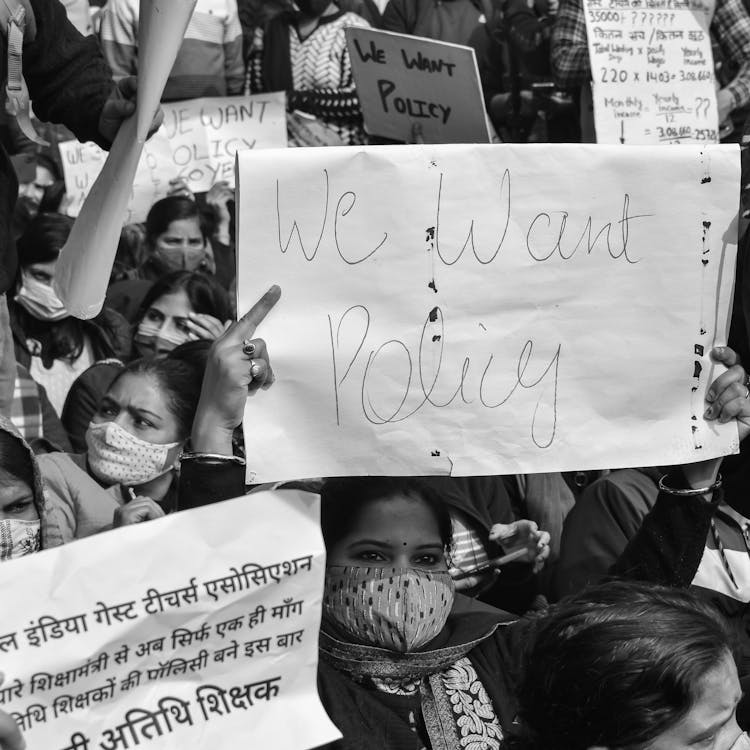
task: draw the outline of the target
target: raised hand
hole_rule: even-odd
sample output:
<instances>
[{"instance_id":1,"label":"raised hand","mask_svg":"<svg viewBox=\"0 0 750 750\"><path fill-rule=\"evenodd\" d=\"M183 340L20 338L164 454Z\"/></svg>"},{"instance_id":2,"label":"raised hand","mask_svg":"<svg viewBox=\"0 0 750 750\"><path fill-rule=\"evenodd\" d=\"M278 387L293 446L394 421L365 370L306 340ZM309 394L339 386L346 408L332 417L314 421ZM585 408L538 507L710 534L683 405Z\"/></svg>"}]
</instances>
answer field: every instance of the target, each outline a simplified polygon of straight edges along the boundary
<instances>
[{"instance_id":1,"label":"raised hand","mask_svg":"<svg viewBox=\"0 0 750 750\"><path fill-rule=\"evenodd\" d=\"M192 433L192 447L194 451L232 455L232 433L242 422L247 396L262 388L267 390L273 382L274 377L265 341L253 336L257 327L274 307L281 295L280 287L273 285L245 315L226 329L216 340L210 350Z\"/></svg>"}]
</instances>

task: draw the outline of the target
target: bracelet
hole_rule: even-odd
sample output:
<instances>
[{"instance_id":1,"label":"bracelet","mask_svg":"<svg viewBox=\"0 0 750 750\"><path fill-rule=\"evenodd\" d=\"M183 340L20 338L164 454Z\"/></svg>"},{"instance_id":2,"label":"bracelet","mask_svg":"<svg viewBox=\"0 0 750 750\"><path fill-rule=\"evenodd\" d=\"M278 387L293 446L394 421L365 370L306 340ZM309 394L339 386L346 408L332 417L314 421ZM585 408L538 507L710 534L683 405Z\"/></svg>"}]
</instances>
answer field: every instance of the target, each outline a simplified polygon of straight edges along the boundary
<instances>
[{"instance_id":1,"label":"bracelet","mask_svg":"<svg viewBox=\"0 0 750 750\"><path fill-rule=\"evenodd\" d=\"M188 451L181 454L180 461L192 460L199 462L211 464L234 463L241 466L247 465L245 459L239 456Z\"/></svg>"},{"instance_id":2,"label":"bracelet","mask_svg":"<svg viewBox=\"0 0 750 750\"><path fill-rule=\"evenodd\" d=\"M665 475L659 480L658 485L660 491L665 492L672 495L686 497L698 496L711 493L722 486L722 479L721 474L718 474L715 483L710 486L702 488L680 489L669 487L664 482L668 475Z\"/></svg>"}]
</instances>

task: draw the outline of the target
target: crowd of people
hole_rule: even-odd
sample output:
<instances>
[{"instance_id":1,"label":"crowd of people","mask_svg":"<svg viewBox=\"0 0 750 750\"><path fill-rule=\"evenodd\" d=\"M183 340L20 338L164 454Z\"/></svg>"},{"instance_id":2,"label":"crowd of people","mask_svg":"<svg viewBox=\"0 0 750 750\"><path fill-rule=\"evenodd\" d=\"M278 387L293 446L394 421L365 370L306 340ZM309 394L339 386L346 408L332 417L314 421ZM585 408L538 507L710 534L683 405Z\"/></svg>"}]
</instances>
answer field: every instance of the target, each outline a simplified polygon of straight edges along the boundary
<instances>
[{"instance_id":1,"label":"crowd of people","mask_svg":"<svg viewBox=\"0 0 750 750\"><path fill-rule=\"evenodd\" d=\"M343 736L330 750L657 750L750 748L750 704L742 695L750 679L750 466L743 443L739 455L682 466L500 476L311 478L300 485L320 495L327 560L317 686L324 706ZM7 112L0 126L0 523L0 562L252 492L247 484L242 426L248 395L273 387L272 342L255 337L255 330L283 293L274 285L250 311L236 310L234 192L222 181L201 195L170 174L170 194L153 204L144 222L124 225L103 309L90 321L74 318L52 288L56 264L72 228L57 144L74 136L107 147L135 105L139 3L135 0L17 0L34 19L34 35L24 41L23 68L45 145L37 144ZM343 29L368 26L475 47L488 116L500 141L592 141L590 76L582 0L230 0L198 0L162 101L286 91L290 146L382 143L365 131ZM740 140L750 96L750 16L743 0L717 0L710 25L717 69L719 111L727 139ZM750 359L750 270L745 267L743 238L729 346L714 349L711 356L726 368L709 388L704 419L736 423L742 439L750 433L750 377L741 363ZM20 750L24 741L12 719L0 710L0 749ZM6 55L0 53L0 76L5 76Z\"/></svg>"}]
</instances>

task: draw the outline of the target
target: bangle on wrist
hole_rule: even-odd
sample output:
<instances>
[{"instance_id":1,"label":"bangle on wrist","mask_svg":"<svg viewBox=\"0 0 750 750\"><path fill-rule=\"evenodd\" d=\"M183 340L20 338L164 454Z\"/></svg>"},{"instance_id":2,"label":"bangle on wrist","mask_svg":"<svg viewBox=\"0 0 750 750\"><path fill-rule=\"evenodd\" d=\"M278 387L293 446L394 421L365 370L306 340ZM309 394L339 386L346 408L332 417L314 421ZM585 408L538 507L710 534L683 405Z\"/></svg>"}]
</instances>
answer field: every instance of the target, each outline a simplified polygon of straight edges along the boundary
<instances>
[{"instance_id":1,"label":"bangle on wrist","mask_svg":"<svg viewBox=\"0 0 750 750\"><path fill-rule=\"evenodd\" d=\"M239 456L211 453L190 451L182 452L180 461L194 461L205 464L216 465L227 463L234 463L241 466L246 466L245 459Z\"/></svg>"},{"instance_id":2,"label":"bangle on wrist","mask_svg":"<svg viewBox=\"0 0 750 750\"><path fill-rule=\"evenodd\" d=\"M665 475L660 479L658 484L659 490L675 496L690 497L709 494L718 489L722 486L722 478L720 473L713 484L707 487L699 488L680 489L667 486L664 481L668 477Z\"/></svg>"}]
</instances>

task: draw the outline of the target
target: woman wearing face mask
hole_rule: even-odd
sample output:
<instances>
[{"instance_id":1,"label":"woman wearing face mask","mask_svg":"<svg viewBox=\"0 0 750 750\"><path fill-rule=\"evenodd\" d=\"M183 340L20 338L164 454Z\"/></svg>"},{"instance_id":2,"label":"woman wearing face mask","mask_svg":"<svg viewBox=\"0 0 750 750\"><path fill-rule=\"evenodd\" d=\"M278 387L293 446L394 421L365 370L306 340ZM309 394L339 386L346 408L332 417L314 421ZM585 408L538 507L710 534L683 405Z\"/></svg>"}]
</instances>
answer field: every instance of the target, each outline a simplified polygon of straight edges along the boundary
<instances>
[{"instance_id":1,"label":"woman wearing face mask","mask_svg":"<svg viewBox=\"0 0 750 750\"><path fill-rule=\"evenodd\" d=\"M319 689L322 701L345 739L331 748L374 750L429 747L456 750L465 747L499 748L507 727L511 726L515 713L512 678L516 651L512 646L518 630L508 625L509 615L457 593L448 571L452 528L449 514L429 486L414 478L366 478L327 480L321 493L322 527L328 555L320 643Z\"/></svg>"},{"instance_id":2,"label":"woman wearing face mask","mask_svg":"<svg viewBox=\"0 0 750 750\"><path fill-rule=\"evenodd\" d=\"M717 611L686 591L622 582L609 582L564 600L538 625L526 662L519 694L521 725L505 747L509 750L687 750L749 750L750 741L737 725L736 712L741 693L729 629Z\"/></svg>"},{"instance_id":3,"label":"woman wearing face mask","mask_svg":"<svg viewBox=\"0 0 750 750\"><path fill-rule=\"evenodd\" d=\"M39 551L42 547L42 519L45 515L45 504L39 472L31 450L25 443L8 420L0 417L0 562L24 556Z\"/></svg>"},{"instance_id":4,"label":"woman wearing face mask","mask_svg":"<svg viewBox=\"0 0 750 750\"><path fill-rule=\"evenodd\" d=\"M24 556L40 550L58 546L75 538L74 534L68 533L66 516L70 518L74 526L79 522L85 527L88 515L101 513L102 507L109 506L108 516L110 524L115 507L104 491L83 471L72 463L64 454L58 453L36 456L10 421L0 415L0 562Z\"/></svg>"},{"instance_id":5,"label":"woman wearing face mask","mask_svg":"<svg viewBox=\"0 0 750 750\"><path fill-rule=\"evenodd\" d=\"M133 353L135 357L167 354L176 347L190 341L212 341L223 332L227 322L233 317L229 297L213 278L200 273L179 271L171 273L154 283L144 299L133 327ZM74 452L81 453L86 450L85 433L101 399L123 366L120 361L103 361L92 366L72 384L61 415L61 419L70 439Z\"/></svg>"},{"instance_id":6,"label":"woman wearing face mask","mask_svg":"<svg viewBox=\"0 0 750 750\"><path fill-rule=\"evenodd\" d=\"M178 271L166 275L154 284L144 298L134 325L134 351L140 356L161 355L188 341L216 339L224 330L228 321L233 317L228 293L212 278L196 272Z\"/></svg>"},{"instance_id":7,"label":"woman wearing face mask","mask_svg":"<svg viewBox=\"0 0 750 750\"><path fill-rule=\"evenodd\" d=\"M213 272L213 263L208 242L208 231L195 201L191 198L179 195L173 195L156 202L149 211L145 224L147 256L140 269L139 277L150 280L156 280L165 273L178 270Z\"/></svg>"},{"instance_id":8,"label":"woman wearing face mask","mask_svg":"<svg viewBox=\"0 0 750 750\"><path fill-rule=\"evenodd\" d=\"M183 360L159 358L137 360L123 368L109 388L91 421L86 434L87 454L72 457L80 465L116 499L120 507L115 515L115 526L132 523L160 516L176 508L176 469L183 446L189 436L201 388L202 372L198 367Z\"/></svg>"},{"instance_id":9,"label":"woman wearing face mask","mask_svg":"<svg viewBox=\"0 0 750 750\"><path fill-rule=\"evenodd\" d=\"M299 111L313 115L332 128L342 143L351 145L364 142L361 109L354 84L344 31L348 27L368 27L367 22L355 13L342 11L335 2L328 0L297 0L293 10L282 12L270 20L265 27L256 28L249 54L248 66L251 94L283 90L287 92L287 104L290 112Z\"/></svg>"},{"instance_id":10,"label":"woman wearing face mask","mask_svg":"<svg viewBox=\"0 0 750 750\"><path fill-rule=\"evenodd\" d=\"M71 231L73 219L55 214L41 214L33 219L23 236L18 240L19 274L15 294L8 302L17 360L30 371L33 378L44 387L53 406L60 413L70 386L77 376L97 360L126 355L130 348L130 331L125 319L106 307L93 319L84 321L71 317L51 287L56 264L60 251Z\"/></svg>"},{"instance_id":11,"label":"woman wearing face mask","mask_svg":"<svg viewBox=\"0 0 750 750\"><path fill-rule=\"evenodd\" d=\"M144 255L141 263L129 279L111 285L107 293L106 304L119 312L129 320L133 319L152 283L159 280L166 274L177 271L198 272L211 275L215 272L214 254L209 239L209 227L195 200L183 195L172 195L153 203L145 222Z\"/></svg>"}]
</instances>

